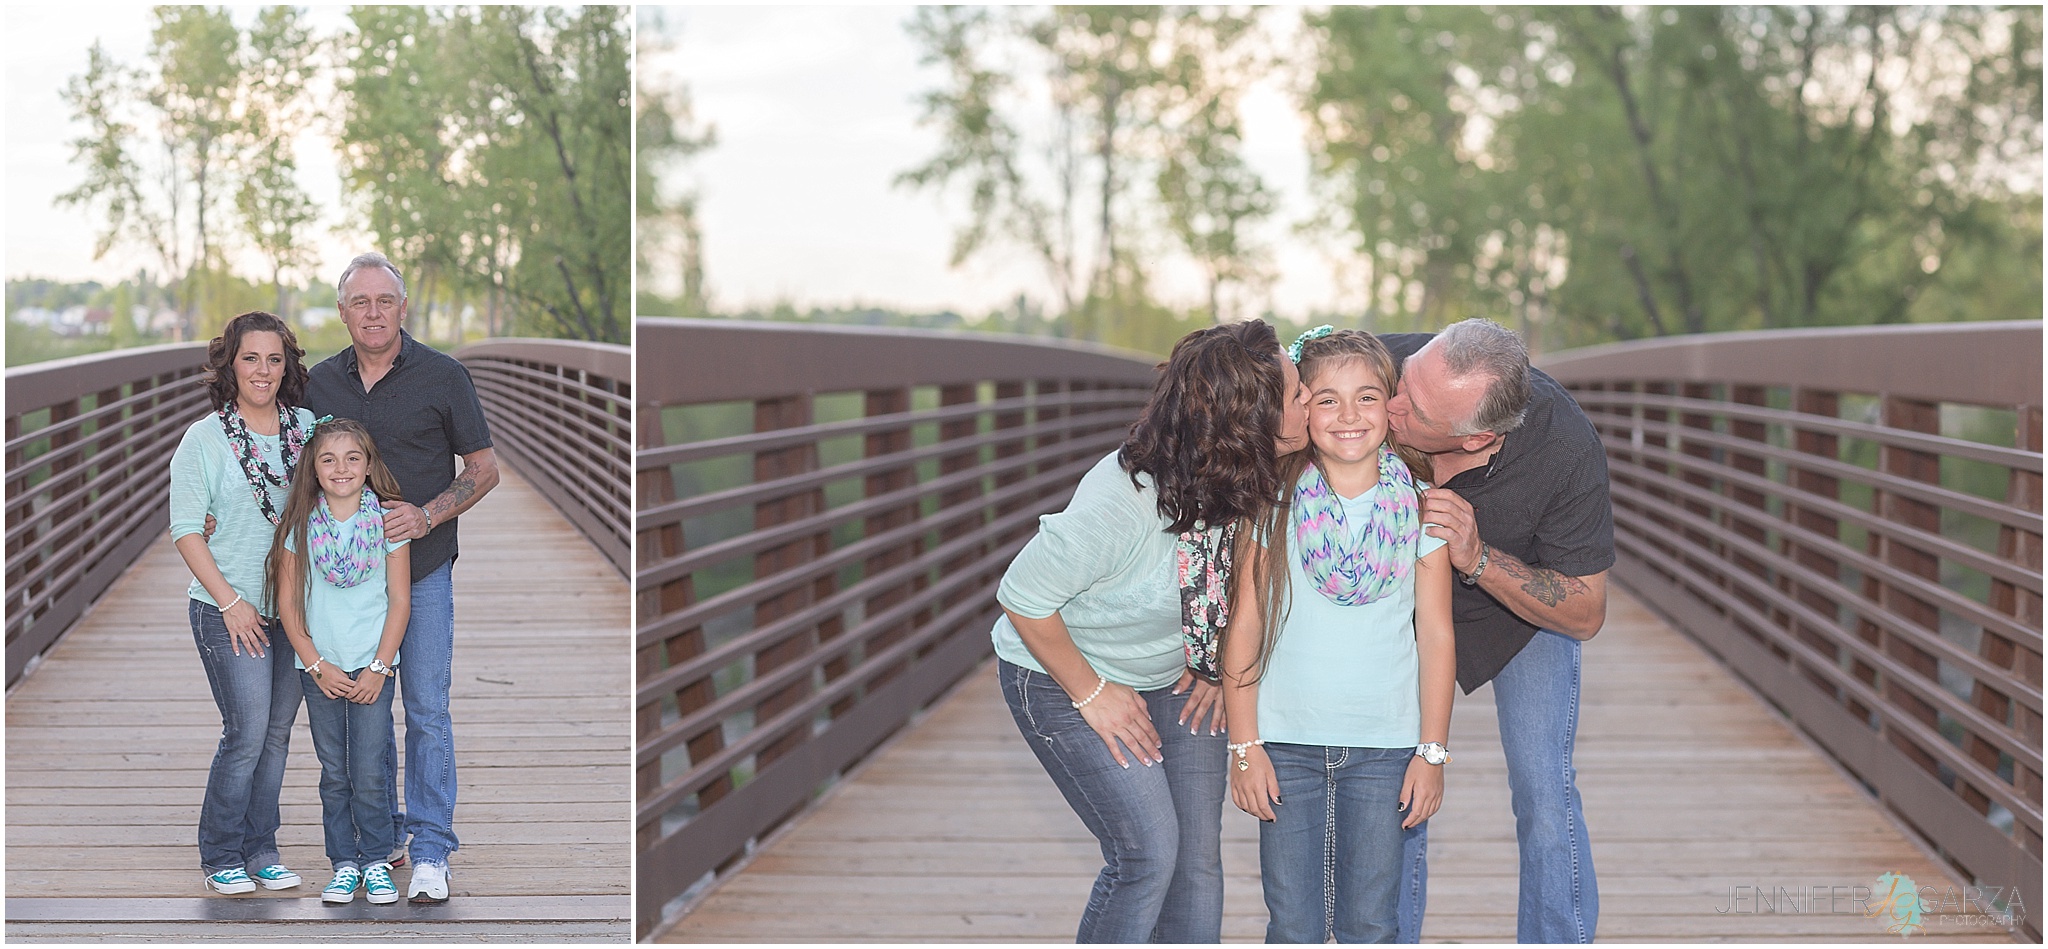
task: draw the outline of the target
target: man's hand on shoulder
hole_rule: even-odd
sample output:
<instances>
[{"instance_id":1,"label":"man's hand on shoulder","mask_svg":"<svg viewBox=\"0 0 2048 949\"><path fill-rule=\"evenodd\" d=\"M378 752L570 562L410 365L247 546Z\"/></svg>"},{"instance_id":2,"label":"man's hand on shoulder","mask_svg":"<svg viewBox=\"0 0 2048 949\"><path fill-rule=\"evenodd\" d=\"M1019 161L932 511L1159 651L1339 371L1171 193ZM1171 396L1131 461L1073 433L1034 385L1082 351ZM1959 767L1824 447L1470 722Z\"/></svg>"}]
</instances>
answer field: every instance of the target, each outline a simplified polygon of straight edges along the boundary
<instances>
[{"instance_id":1,"label":"man's hand on shoulder","mask_svg":"<svg viewBox=\"0 0 2048 949\"><path fill-rule=\"evenodd\" d=\"M428 533L426 517L419 507L401 500L384 500L383 528L387 539L409 541L424 537Z\"/></svg>"}]
</instances>

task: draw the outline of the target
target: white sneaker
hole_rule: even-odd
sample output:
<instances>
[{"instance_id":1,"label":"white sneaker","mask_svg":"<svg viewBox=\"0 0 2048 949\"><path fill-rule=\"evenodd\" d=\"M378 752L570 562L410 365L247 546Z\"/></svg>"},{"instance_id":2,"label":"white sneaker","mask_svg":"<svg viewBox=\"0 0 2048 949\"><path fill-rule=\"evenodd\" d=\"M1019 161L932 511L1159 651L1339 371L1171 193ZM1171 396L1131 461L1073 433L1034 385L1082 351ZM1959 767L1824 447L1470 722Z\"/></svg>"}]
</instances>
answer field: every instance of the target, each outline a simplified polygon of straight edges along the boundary
<instances>
[{"instance_id":1,"label":"white sneaker","mask_svg":"<svg viewBox=\"0 0 2048 949\"><path fill-rule=\"evenodd\" d=\"M438 903L449 899L449 871L446 864L415 862L408 889L408 900L414 903Z\"/></svg>"}]
</instances>

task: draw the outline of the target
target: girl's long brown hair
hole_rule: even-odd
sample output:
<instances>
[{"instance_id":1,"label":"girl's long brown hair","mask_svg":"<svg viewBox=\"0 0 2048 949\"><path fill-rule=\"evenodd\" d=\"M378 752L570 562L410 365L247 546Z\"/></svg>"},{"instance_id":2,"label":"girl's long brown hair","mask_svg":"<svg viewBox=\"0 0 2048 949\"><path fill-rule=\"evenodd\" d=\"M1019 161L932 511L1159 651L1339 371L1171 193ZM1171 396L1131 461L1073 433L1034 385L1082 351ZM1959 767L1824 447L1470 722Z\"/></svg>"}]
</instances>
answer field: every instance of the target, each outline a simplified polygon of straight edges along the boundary
<instances>
[{"instance_id":1,"label":"girl's long brown hair","mask_svg":"<svg viewBox=\"0 0 2048 949\"><path fill-rule=\"evenodd\" d=\"M1119 462L1135 484L1138 471L1151 475L1158 512L1170 522L1169 532L1182 533L1201 523L1213 528L1254 515L1276 494L1275 445L1287 398L1280 359L1285 359L1272 326L1254 319L1211 327L1188 334L1175 345L1150 398L1119 451Z\"/></svg>"},{"instance_id":2,"label":"girl's long brown hair","mask_svg":"<svg viewBox=\"0 0 2048 949\"><path fill-rule=\"evenodd\" d=\"M280 593L287 583L299 591L296 614L292 618L303 626L305 619L303 610L311 583L310 563L311 553L307 545L308 522L322 495L316 461L321 444L328 439L345 435L354 438L364 451L367 464L367 483L380 501L401 499L395 478L383 462L369 433L359 422L349 419L334 419L319 424L306 444L289 486L288 493L266 561L264 597L281 619L285 618ZM285 576L284 554L288 542L295 553L290 562L289 576Z\"/></svg>"},{"instance_id":3,"label":"girl's long brown hair","mask_svg":"<svg viewBox=\"0 0 2048 949\"><path fill-rule=\"evenodd\" d=\"M1261 641L1256 664L1242 671L1249 674L1246 681L1256 683L1263 677L1289 609L1291 567L1288 561L1292 531L1291 508L1294 488L1310 463L1320 463L1312 436L1306 449L1283 458L1278 466L1281 486L1274 500L1253 523L1254 529L1241 532L1239 563L1251 566L1253 588L1257 591ZM1320 373L1352 359L1363 361L1382 382L1385 400L1392 400L1399 378L1399 365L1381 341L1371 333L1347 329L1303 343L1298 368L1303 384L1312 391ZM1417 480L1432 480L1428 456L1397 444L1395 450Z\"/></svg>"}]
</instances>

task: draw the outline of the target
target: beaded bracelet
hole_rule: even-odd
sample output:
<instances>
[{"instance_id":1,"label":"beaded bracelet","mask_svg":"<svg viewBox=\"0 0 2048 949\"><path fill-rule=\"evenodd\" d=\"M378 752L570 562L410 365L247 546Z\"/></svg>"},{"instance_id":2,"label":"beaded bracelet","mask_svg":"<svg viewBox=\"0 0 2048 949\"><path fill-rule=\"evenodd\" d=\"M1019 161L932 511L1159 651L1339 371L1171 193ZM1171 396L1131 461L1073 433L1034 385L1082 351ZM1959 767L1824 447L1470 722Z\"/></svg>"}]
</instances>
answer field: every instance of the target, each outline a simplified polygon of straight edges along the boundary
<instances>
[{"instance_id":1,"label":"beaded bracelet","mask_svg":"<svg viewBox=\"0 0 2048 949\"><path fill-rule=\"evenodd\" d=\"M1254 745L1262 746L1266 743L1261 739L1254 739L1249 741L1238 743L1226 743L1226 749L1237 756L1237 769L1241 771L1249 770L1249 765L1247 757L1248 749Z\"/></svg>"},{"instance_id":2,"label":"beaded bracelet","mask_svg":"<svg viewBox=\"0 0 2048 949\"><path fill-rule=\"evenodd\" d=\"M1087 698L1070 703L1074 709L1079 710L1097 698L1106 686L1107 682L1106 678L1098 674L1098 684L1092 693Z\"/></svg>"}]
</instances>

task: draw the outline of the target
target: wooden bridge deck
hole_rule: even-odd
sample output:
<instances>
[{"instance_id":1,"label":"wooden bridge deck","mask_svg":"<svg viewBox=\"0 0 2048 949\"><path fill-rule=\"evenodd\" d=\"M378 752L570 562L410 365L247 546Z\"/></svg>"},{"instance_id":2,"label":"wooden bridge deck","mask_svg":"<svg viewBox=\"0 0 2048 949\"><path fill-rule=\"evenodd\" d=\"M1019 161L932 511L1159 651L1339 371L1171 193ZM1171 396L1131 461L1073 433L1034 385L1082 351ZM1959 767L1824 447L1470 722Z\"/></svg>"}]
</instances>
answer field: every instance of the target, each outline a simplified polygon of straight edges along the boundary
<instances>
[{"instance_id":1,"label":"wooden bridge deck","mask_svg":"<svg viewBox=\"0 0 2048 949\"><path fill-rule=\"evenodd\" d=\"M1617 591L1607 627L1584 651L1584 697L1577 760L1601 887L1600 938L1610 941L1873 941L1898 938L1842 900L1840 913L1815 912L1804 897L1807 887L1870 886L1886 871L1908 874L1923 887L1960 886L1839 772L1693 643L1667 627L1628 594ZM658 937L667 942L1069 942L1100 859L1096 844L1064 803L1016 732L986 666L807 815L762 847L749 864ZM1490 686L1459 702L1451 731L1456 754L1444 807L1433 821L1431 899L1423 936L1428 941L1513 941L1515 923L1516 849ZM1259 941L1266 921L1257 872L1256 821L1225 803L1226 940ZM1921 941L2011 941L2005 929L1984 916L1938 918L1930 907ZM1761 913L1754 893L1737 901L1737 887L1798 890L1800 903Z\"/></svg>"},{"instance_id":2,"label":"wooden bridge deck","mask_svg":"<svg viewBox=\"0 0 2048 949\"><path fill-rule=\"evenodd\" d=\"M504 481L462 520L463 552L455 571L457 642L452 706L460 779L451 901L438 907L322 905L317 898L328 871L322 841L317 764L302 708L284 786L280 850L307 882L296 889L227 898L203 890L193 835L220 721L193 646L184 605L189 573L167 540L151 549L6 699L6 939L249 940L421 937L548 941L627 941L630 936L630 600L627 581L523 479L506 470Z\"/></svg>"}]
</instances>

